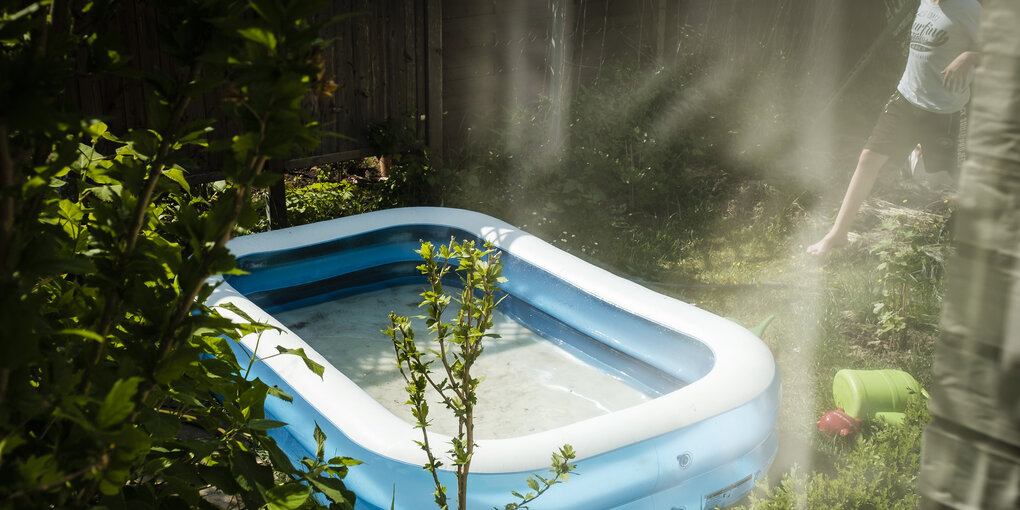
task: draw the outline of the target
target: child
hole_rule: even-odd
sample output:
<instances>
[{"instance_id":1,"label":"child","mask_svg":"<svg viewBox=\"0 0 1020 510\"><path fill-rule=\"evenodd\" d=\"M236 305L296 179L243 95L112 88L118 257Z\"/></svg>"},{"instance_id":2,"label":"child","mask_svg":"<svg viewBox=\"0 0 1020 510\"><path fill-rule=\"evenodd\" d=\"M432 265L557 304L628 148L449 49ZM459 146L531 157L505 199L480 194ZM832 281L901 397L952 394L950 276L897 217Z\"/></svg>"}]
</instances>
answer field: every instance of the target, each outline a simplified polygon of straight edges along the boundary
<instances>
[{"instance_id":1,"label":"child","mask_svg":"<svg viewBox=\"0 0 1020 510\"><path fill-rule=\"evenodd\" d=\"M981 8L977 0L921 0L911 31L911 39L907 63L897 89L887 103L863 149L833 226L823 238L806 249L810 255L823 255L846 242L848 231L863 201L871 192L879 171L891 157L907 156L919 143L924 150L926 168L931 172L943 170L956 175L960 114L970 98L970 84L979 55L976 51Z\"/></svg>"}]
</instances>

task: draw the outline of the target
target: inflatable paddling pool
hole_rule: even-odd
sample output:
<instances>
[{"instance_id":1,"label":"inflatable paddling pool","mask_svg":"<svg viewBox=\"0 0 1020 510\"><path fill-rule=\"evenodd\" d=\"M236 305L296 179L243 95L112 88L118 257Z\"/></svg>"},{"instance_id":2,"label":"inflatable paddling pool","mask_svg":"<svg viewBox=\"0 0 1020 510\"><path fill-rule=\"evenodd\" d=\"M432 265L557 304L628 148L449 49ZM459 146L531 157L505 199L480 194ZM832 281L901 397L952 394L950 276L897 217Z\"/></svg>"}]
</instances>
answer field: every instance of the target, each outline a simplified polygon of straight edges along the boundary
<instances>
[{"instance_id":1,"label":"inflatable paddling pool","mask_svg":"<svg viewBox=\"0 0 1020 510\"><path fill-rule=\"evenodd\" d=\"M528 344L560 352L540 355L536 361L562 357L567 366L592 371L638 396L628 401L593 404L596 412L567 414L542 426L542 417L561 407L542 408L543 395L555 392L516 393L518 384L546 378L545 387L594 401L612 389L609 383L595 383L595 390L574 388L594 375L570 376L573 369L551 368L540 377L518 372L484 379L480 386L506 390L503 412L492 421L507 422L510 416L533 428L480 434L469 479L469 508L490 509L514 501L509 491L527 492L526 478L533 473L547 474L550 455L565 443L574 446L577 466L568 483L554 486L530 507L537 509L707 509L735 504L761 479L777 452L776 422L780 397L780 380L770 351L755 335L735 323L602 270L508 224L479 213L449 208L393 209L236 238L228 244L246 275L228 275L207 302L212 307L229 301L254 318L276 325L281 332L266 332L259 341L259 356L275 354L277 345L303 349L326 368L321 380L296 356L280 356L255 364L252 374L294 396L293 403L270 397L265 406L267 417L287 422L289 426L272 431L283 449L295 459L315 456L314 424L327 434L326 456L349 456L364 462L351 468L344 484L358 495L358 509L413 509L433 507L431 475L421 468L427 459L414 441L422 439L408 411L400 413L354 381L386 368L362 367L362 374L345 373L336 368L357 357L344 349L330 358L321 354L330 348L319 341L314 348L297 333L314 317L354 316L355 320L385 318L390 309L372 304L373 313L344 311L346 304L400 285L426 284L417 270L420 239L442 244L452 239L486 241L503 252L506 299L500 312L539 339ZM247 361L258 340L252 335L235 348L239 357ZM379 333L364 343L393 355L388 337ZM449 437L433 432L429 439L439 453L448 449ZM288 324L277 317L325 306ZM449 494L456 495L453 471L442 473ZM519 356L514 349L503 349L509 367ZM327 324L319 330L333 333L348 327ZM404 293L404 301L421 301L417 295ZM527 371L532 361L516 364ZM446 411L433 405L433 416Z\"/></svg>"}]
</instances>

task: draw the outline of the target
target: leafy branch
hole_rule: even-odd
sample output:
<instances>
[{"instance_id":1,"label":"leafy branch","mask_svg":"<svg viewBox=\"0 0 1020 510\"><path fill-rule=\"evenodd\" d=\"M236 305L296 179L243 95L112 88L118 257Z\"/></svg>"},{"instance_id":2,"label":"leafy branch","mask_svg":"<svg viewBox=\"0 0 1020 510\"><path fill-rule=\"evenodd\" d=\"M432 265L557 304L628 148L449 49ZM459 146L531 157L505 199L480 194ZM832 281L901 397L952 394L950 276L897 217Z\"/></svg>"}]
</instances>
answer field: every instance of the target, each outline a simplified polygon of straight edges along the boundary
<instances>
[{"instance_id":1,"label":"leafy branch","mask_svg":"<svg viewBox=\"0 0 1020 510\"><path fill-rule=\"evenodd\" d=\"M441 465L432 451L428 436L428 406L425 395L426 388L430 387L438 393L445 406L457 416L458 428L449 452L455 465L458 488L458 508L466 508L467 477L475 446L473 414L477 400L475 392L479 381L471 375L471 368L484 349L482 340L487 337L499 338L487 332L492 326L492 316L499 302L495 298L500 283L504 282L499 252L492 249L478 250L472 241L461 243L451 240L450 245L441 245L437 250L430 242L423 242L417 252L425 262L417 268L428 280L431 289L423 293L421 306L427 309L426 323L438 346L437 358L442 367L444 378L433 378L430 367L433 360L425 361L423 352L418 349L408 319L390 314L391 327L386 330L393 343L398 365L407 385L408 403L423 435L420 445L430 459L425 468L431 472L436 486L435 499L440 508L448 508L446 490L439 481L437 471ZM453 260L457 261L456 272L462 286L457 302L459 306L455 323L443 322L443 314L454 298L443 293L443 280L451 270Z\"/></svg>"},{"instance_id":2,"label":"leafy branch","mask_svg":"<svg viewBox=\"0 0 1020 510\"><path fill-rule=\"evenodd\" d=\"M549 471L554 475L551 479L537 474L527 478L527 485L532 492L522 494L517 491L510 492L516 497L521 501L505 505L504 510L517 510L528 509L527 505L535 500L556 484L568 482L570 473L577 467L569 462L577 456L569 444L561 447L558 453L553 453L551 457L551 467ZM495 506L493 510L499 510Z\"/></svg>"},{"instance_id":3,"label":"leafy branch","mask_svg":"<svg viewBox=\"0 0 1020 510\"><path fill-rule=\"evenodd\" d=\"M417 268L427 279L429 286L421 295L423 299L420 306L426 309L425 322L437 348L424 351L418 348L409 318L389 314L390 326L384 331L393 343L396 360L405 384L409 406L417 428L421 430L423 440L416 442L427 455L427 463L422 467L431 473L435 489L435 504L442 509L449 508L446 488L439 479L438 472L443 464L434 453L429 434L429 408L426 391L433 390L447 409L457 418L457 433L451 439L451 448L448 452L454 464L457 483L457 508L467 508L468 477L475 447L474 415L479 379L472 375L472 368L484 350L483 339L500 337L488 331L493 327L493 316L502 298L496 298L503 282L501 253L489 246L479 250L473 241L458 242L452 238L449 244L436 247L431 242L423 242L417 252L425 262ZM506 508L522 508L556 484L565 482L575 466L568 463L575 456L571 445L565 445L553 457L553 479L535 475L527 480L534 492L523 495L514 492L522 501ZM443 281L455 273L460 283L460 290L455 297L445 293ZM444 322L444 315L451 303L456 303L456 318L451 322ZM438 378L432 370L434 362L442 366Z\"/></svg>"},{"instance_id":4,"label":"leafy branch","mask_svg":"<svg viewBox=\"0 0 1020 510\"><path fill-rule=\"evenodd\" d=\"M265 417L266 398L292 399L241 368L228 342L267 328L261 323L236 324L203 304L213 289L209 276L234 271L236 262L225 246L237 227L250 223L250 194L274 180L263 171L267 161L315 144L321 135L299 104L319 86L322 24L309 21L330 6L325 0L201 0L138 2L72 2L53 0L0 7L0 147L0 323L6 326L0 347L0 508L185 507L207 507L199 490L212 487L250 507L294 508L317 504L314 493L341 508L352 508L355 496L342 488L350 459L318 457L295 467L267 432L285 424ZM82 75L101 82L110 77L136 88L148 99L144 124L114 135L106 124L79 113L64 89ZM159 65L147 68L113 36L129 15L132 22L155 21L158 9ZM212 200L192 191L183 175L199 171L194 159L217 161L226 178L228 190ZM207 119L187 120L195 103L206 104L210 118L228 120L229 129ZM279 354L296 355L321 376L322 368L298 349L278 348Z\"/></svg>"}]
</instances>

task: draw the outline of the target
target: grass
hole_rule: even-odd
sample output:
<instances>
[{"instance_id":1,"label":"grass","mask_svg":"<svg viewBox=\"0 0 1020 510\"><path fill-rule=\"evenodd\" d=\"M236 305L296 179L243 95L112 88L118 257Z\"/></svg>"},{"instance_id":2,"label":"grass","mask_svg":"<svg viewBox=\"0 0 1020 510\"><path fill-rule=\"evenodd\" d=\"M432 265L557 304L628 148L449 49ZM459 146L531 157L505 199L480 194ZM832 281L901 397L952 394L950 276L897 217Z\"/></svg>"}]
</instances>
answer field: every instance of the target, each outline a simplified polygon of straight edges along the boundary
<instances>
[{"instance_id":1,"label":"grass","mask_svg":"<svg viewBox=\"0 0 1020 510\"><path fill-rule=\"evenodd\" d=\"M898 180L897 168L891 168L860 216L853 240L845 249L822 260L805 254L804 248L822 236L830 224L839 196L813 205L801 190L783 188L765 179L727 173L716 166L693 171L687 183L695 192L647 192L659 206L650 208L621 190L616 201L609 196L621 180L601 189L572 189L559 194L556 182L529 188L532 199L520 205L511 199L484 200L486 184L460 184L447 201L505 218L557 246L619 274L625 275L659 291L752 327L770 315L777 317L762 338L775 356L784 384L780 421L781 451L770 473L770 482L776 485L771 497L781 497L781 481L795 471L805 478L800 489L811 491L813 506L832 504L831 496L865 502L867 487L849 483L861 476L866 464L857 461L858 472L839 471L849 456L884 454L897 457L872 461L889 467L867 475L892 487L890 494L907 494L906 502L916 495L917 440L906 450L889 447L890 441L901 441L903 436L870 428L861 444L820 436L814 422L833 406L831 389L834 373L843 368L863 369L896 368L912 373L924 386L930 379L941 297L941 266L947 246L948 198L912 182ZM909 283L901 300L911 304L890 318L874 313L876 304L888 299L882 277ZM568 206L561 194L599 195L606 197L596 204L582 199ZM761 497L753 506L767 508L770 497ZM885 328L894 319L900 319L902 329ZM918 433L924 422L918 419L910 433ZM895 224L882 223L892 217Z\"/></svg>"},{"instance_id":2,"label":"grass","mask_svg":"<svg viewBox=\"0 0 1020 510\"><path fill-rule=\"evenodd\" d=\"M823 260L804 254L804 247L825 232L834 210L832 203L810 210L801 197L761 180L726 177L715 184L715 191L672 212L625 212L608 220L585 208L550 207L538 201L518 210L504 197L481 191L492 182L462 180L456 193L443 197L447 205L475 208L511 221L563 249L659 291L751 327L770 315L776 318L762 337L775 356L784 384L780 421L781 451L769 476L780 492L783 478L824 475L828 488L839 481L838 468L849 454L868 448L885 451L871 443L860 444L818 435L814 422L832 406L831 381L838 369L898 368L913 374L924 386L929 380L937 329L931 313L940 307L940 273L912 259L897 270L918 272L930 279L912 287L915 316L909 316L907 329L880 335L881 323L873 308L883 297L877 269L883 262L883 253L873 247L901 242L904 232L914 232L920 222L934 226L926 231L922 247L944 250L948 207L943 196L908 182L887 181L865 207L850 245ZM883 218L901 218L896 227L883 226ZM866 437L882 439L890 433L871 430ZM899 459L889 459L889 466L903 466ZM305 194L313 194L318 189L306 184ZM928 265L938 265L941 261L928 257ZM811 484L801 479L804 490ZM489 194L491 201L478 201Z\"/></svg>"},{"instance_id":3,"label":"grass","mask_svg":"<svg viewBox=\"0 0 1020 510\"><path fill-rule=\"evenodd\" d=\"M775 357L784 384L780 420L781 448L770 474L770 485L749 502L753 508L780 508L786 499L806 501L809 507L873 505L874 501L862 478L883 486L891 507L916 497L918 435L927 417L918 409L906 429L893 431L869 425L858 441L820 436L814 422L833 406L831 384L838 369L897 368L912 374L924 386L929 382L941 300L941 282L948 245L949 195L935 187L904 178L894 165L886 170L862 211L848 246L820 261L803 250L829 228L859 147L773 158L758 152L751 160L734 157L726 149L731 131L720 120L726 113L704 114L707 128L674 137L656 130L655 113L669 95L684 87L686 76L659 74L638 88L624 75L600 90L586 90L573 104L576 128L562 148L546 149L544 119L549 118L550 104L540 104L509 119L507 129L493 140L478 140L436 168L417 155L397 162L391 182L350 187L348 195L323 197L322 185L292 182L294 200L313 205L324 202L343 214L399 205L441 205L473 209L503 219L581 258L657 290L750 327L773 315L775 319L762 337ZM792 160L818 175L797 181L780 167ZM771 118L775 128L791 121L782 115ZM620 90L633 90L626 105ZM332 169L334 180L346 174Z\"/></svg>"},{"instance_id":4,"label":"grass","mask_svg":"<svg viewBox=\"0 0 1020 510\"><path fill-rule=\"evenodd\" d=\"M552 240L566 249L636 279L657 290L752 327L767 316L776 316L763 338L775 356L784 384L780 421L781 452L769 475L776 484L797 467L802 475L833 476L813 490L831 494L841 479L838 468L851 452L875 450L901 456L902 451L885 449L870 442L861 445L819 435L814 422L826 411L834 408L831 391L834 374L842 368L866 369L897 368L913 374L924 386L929 380L936 333L929 316L917 318L904 331L879 336L880 322L872 310L882 294L875 270L883 258L869 249L869 244L896 233L862 228L860 239L823 262L803 253L805 246L823 234L829 214L806 211L795 197L761 182L742 182L729 191L726 202L702 205L710 212L712 228L689 229L675 217L639 224L627 222L615 233L567 235L569 222L547 217L540 227L560 234ZM896 490L913 495L916 474L897 472L906 464L899 458L889 460L886 472L871 475L909 484ZM910 297L920 309L938 309L941 301L937 285L917 285L918 294ZM894 187L868 203L875 205L864 212L862 224L876 223L883 210L881 198L905 191ZM899 214L934 216L942 226L947 218L938 211L900 211ZM896 438L886 432L873 441L890 441ZM866 486L843 492L864 494ZM916 457L919 443L905 453ZM594 254L587 254L591 246L603 247ZM852 481L853 473L843 476Z\"/></svg>"}]
</instances>

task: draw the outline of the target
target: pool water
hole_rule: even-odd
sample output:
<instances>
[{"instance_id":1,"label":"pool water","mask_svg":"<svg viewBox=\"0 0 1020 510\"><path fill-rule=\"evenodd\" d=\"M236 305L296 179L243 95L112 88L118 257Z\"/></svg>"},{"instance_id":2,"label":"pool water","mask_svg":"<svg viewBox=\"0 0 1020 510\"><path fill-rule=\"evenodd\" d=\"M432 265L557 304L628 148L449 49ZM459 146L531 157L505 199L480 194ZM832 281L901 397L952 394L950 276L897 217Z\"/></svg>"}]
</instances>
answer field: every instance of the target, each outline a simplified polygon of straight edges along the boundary
<instances>
[{"instance_id":1,"label":"pool water","mask_svg":"<svg viewBox=\"0 0 1020 510\"><path fill-rule=\"evenodd\" d=\"M502 338L484 340L485 350L471 373L482 380L477 389L478 401L474 418L476 439L511 438L547 430L636 405L657 396L639 385L586 363L561 346L558 339L544 337L504 313L496 312L492 331ZM395 415L413 424L404 382L396 365L392 342L382 331L389 326L389 311L409 318L426 312L418 307L423 286L419 284L402 284L306 306L275 312L274 316L311 346L334 366ZM429 393L431 431L449 435L456 435L456 420L433 393ZM434 346L423 319L411 319L420 350ZM456 317L452 306L447 312L447 322ZM434 363L433 370L440 370L440 366Z\"/></svg>"}]
</instances>

